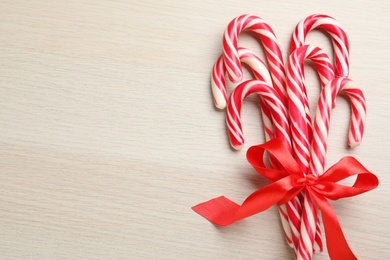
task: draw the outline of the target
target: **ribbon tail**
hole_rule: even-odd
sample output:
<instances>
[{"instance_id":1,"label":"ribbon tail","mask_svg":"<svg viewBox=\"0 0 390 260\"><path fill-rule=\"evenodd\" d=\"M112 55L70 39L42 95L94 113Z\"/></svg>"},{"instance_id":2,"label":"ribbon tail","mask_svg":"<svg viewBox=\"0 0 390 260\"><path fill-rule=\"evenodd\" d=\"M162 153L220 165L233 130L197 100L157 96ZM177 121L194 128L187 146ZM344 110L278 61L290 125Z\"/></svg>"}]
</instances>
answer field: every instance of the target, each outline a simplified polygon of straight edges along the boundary
<instances>
[{"instance_id":1,"label":"ribbon tail","mask_svg":"<svg viewBox=\"0 0 390 260\"><path fill-rule=\"evenodd\" d=\"M236 221L235 217L240 207L239 205L234 202L223 196L218 197L191 207L194 211L216 225L222 226L226 226Z\"/></svg>"},{"instance_id":2,"label":"ribbon tail","mask_svg":"<svg viewBox=\"0 0 390 260\"><path fill-rule=\"evenodd\" d=\"M199 204L191 208L196 212L211 222L219 226L226 226L242 219L248 217L266 210L286 196L286 195L292 187L289 184L291 178L290 176L276 182L268 185L254 192L243 202L241 206L223 196L218 197Z\"/></svg>"},{"instance_id":3,"label":"ribbon tail","mask_svg":"<svg viewBox=\"0 0 390 260\"><path fill-rule=\"evenodd\" d=\"M335 260L357 260L357 257L354 255L347 242L335 213L332 208L330 204L325 197L316 195L312 193L312 195L321 210L326 239L327 247L330 259Z\"/></svg>"}]
</instances>

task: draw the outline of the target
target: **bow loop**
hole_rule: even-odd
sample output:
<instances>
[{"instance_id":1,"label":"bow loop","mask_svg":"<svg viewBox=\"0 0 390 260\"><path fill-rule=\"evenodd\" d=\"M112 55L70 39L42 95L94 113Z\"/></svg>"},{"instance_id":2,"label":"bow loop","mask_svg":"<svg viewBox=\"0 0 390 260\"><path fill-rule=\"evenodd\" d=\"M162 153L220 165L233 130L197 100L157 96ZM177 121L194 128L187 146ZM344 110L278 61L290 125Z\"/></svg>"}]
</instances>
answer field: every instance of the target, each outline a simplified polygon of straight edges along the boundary
<instances>
[{"instance_id":1,"label":"bow loop","mask_svg":"<svg viewBox=\"0 0 390 260\"><path fill-rule=\"evenodd\" d=\"M329 199L333 200L337 200L341 198L349 197L358 195L371 190L377 187L379 183L378 179L375 175L371 173L361 164L353 157L344 157L337 163L326 171L323 175L318 178L317 183L312 189L317 193L322 195ZM357 176L355 182L352 186L343 185L336 183L342 180L346 179L353 176Z\"/></svg>"},{"instance_id":2,"label":"bow loop","mask_svg":"<svg viewBox=\"0 0 390 260\"><path fill-rule=\"evenodd\" d=\"M260 145L250 147L247 152L247 160L256 170L259 173L268 180L275 181L279 180L290 175L295 175L300 177L304 176L299 166L295 160L292 156L285 141L279 138L272 139L273 140ZM264 162L264 155L267 150L270 156L274 157L276 162L279 164L278 169L272 168L267 168ZM275 149L276 146L279 149Z\"/></svg>"}]
</instances>

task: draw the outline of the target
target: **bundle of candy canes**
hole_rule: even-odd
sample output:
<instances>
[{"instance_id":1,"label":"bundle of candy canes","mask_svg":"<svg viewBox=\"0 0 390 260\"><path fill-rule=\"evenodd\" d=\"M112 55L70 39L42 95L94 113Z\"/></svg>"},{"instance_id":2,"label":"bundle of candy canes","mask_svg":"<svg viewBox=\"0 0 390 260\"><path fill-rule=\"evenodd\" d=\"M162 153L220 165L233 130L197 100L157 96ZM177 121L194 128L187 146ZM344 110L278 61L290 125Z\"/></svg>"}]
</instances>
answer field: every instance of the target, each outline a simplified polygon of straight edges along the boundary
<instances>
[{"instance_id":1,"label":"bundle of candy canes","mask_svg":"<svg viewBox=\"0 0 390 260\"><path fill-rule=\"evenodd\" d=\"M213 67L211 84L215 107L222 109L226 108L226 120L229 139L233 148L241 149L244 143L240 112L243 100L249 95L255 93L259 95L261 112L266 140L264 144L250 147L247 152L247 159L260 175L270 180L270 184L254 192L240 205L222 196L194 206L193 210L215 224L224 226L263 211L277 203L279 210L283 229L287 243L292 247L296 259L312 259L314 253L323 251L323 242L320 215L323 223L328 253L331 259L357 259L348 245L336 216L328 201L357 195L373 189L378 185L378 178L366 169L354 157L345 157L325 172L325 162L331 110L335 107L336 96L342 93L348 98L351 109L351 115L348 142L349 146L354 147L360 143L363 135L366 107L365 99L362 91L349 77L349 45L346 33L335 19L326 15L312 15L298 23L292 35L287 66L285 67L281 50L276 37L270 25L256 15L242 15L229 22L223 38L223 52ZM304 63L306 59L311 60L319 76L321 88L314 120L311 119L304 74ZM320 29L330 36L333 47L334 63L324 51L318 47L304 44L307 34L314 29ZM268 65L251 50L238 46L238 35L245 30L252 31L263 45ZM242 64L247 66L252 73L253 79L243 82ZM351 186L342 185L337 182L352 176L356 176L356 182ZM226 79L239 85L228 95L226 85ZM269 162L265 163L264 152L269 153Z\"/></svg>"}]
</instances>

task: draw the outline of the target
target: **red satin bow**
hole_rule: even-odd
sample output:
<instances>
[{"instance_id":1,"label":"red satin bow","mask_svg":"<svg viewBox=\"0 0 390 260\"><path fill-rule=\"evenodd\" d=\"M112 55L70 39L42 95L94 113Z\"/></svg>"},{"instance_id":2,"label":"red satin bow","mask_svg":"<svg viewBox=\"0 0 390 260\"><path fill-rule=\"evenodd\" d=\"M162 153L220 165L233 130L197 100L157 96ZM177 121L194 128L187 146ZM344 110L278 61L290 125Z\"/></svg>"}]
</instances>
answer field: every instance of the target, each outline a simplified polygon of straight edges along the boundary
<instances>
[{"instance_id":1,"label":"red satin bow","mask_svg":"<svg viewBox=\"0 0 390 260\"><path fill-rule=\"evenodd\" d=\"M192 207L193 210L213 223L220 226L224 226L229 225L239 220L261 212L267 209L276 203L281 204L285 204L300 192L308 192L314 199L322 214L328 251L330 258L334 260L338 259L342 260L357 259L351 250L345 238L335 213L332 208L327 199L336 200L341 198L354 196L371 190L377 187L379 183L377 177L366 169L354 157L344 157L337 163L326 171L324 174L317 178L311 175L305 176L287 148L286 143L277 138L261 145L250 147L247 153L247 159L252 166L264 177L274 182L254 192L245 200L241 206L223 196L215 198L211 200ZM263 156L266 150L279 162L281 170L268 168L264 165ZM351 186L345 186L336 183L353 175L357 175L355 183Z\"/></svg>"}]
</instances>

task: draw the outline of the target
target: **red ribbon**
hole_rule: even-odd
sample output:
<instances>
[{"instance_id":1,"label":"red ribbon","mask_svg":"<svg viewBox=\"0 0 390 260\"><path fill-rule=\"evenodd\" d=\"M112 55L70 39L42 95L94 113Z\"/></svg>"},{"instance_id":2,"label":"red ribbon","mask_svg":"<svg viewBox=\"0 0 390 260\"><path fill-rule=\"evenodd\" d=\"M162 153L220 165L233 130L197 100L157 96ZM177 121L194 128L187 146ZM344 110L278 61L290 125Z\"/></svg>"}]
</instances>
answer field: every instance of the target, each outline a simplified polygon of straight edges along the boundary
<instances>
[{"instance_id":1,"label":"red ribbon","mask_svg":"<svg viewBox=\"0 0 390 260\"><path fill-rule=\"evenodd\" d=\"M330 258L334 260L338 259L342 260L357 259L350 248L345 238L335 213L327 199L336 200L342 198L354 196L372 190L378 186L378 179L374 174L370 172L353 157L344 157L340 161L330 168L322 175L317 178L312 175L305 176L295 160L290 153L285 142L277 138L261 145L250 147L247 153L247 159L252 166L264 177L274 182L254 192L245 200L241 206L223 196L215 198L211 200L192 207L193 210L213 223L220 226L226 226L242 219L266 210L276 203L280 205L288 202L300 192L308 192L315 201L322 214L328 251ZM279 162L281 170L277 169L267 168L264 163L263 157L266 150ZM351 186L346 186L336 183L353 175L357 175L355 183Z\"/></svg>"}]
</instances>

